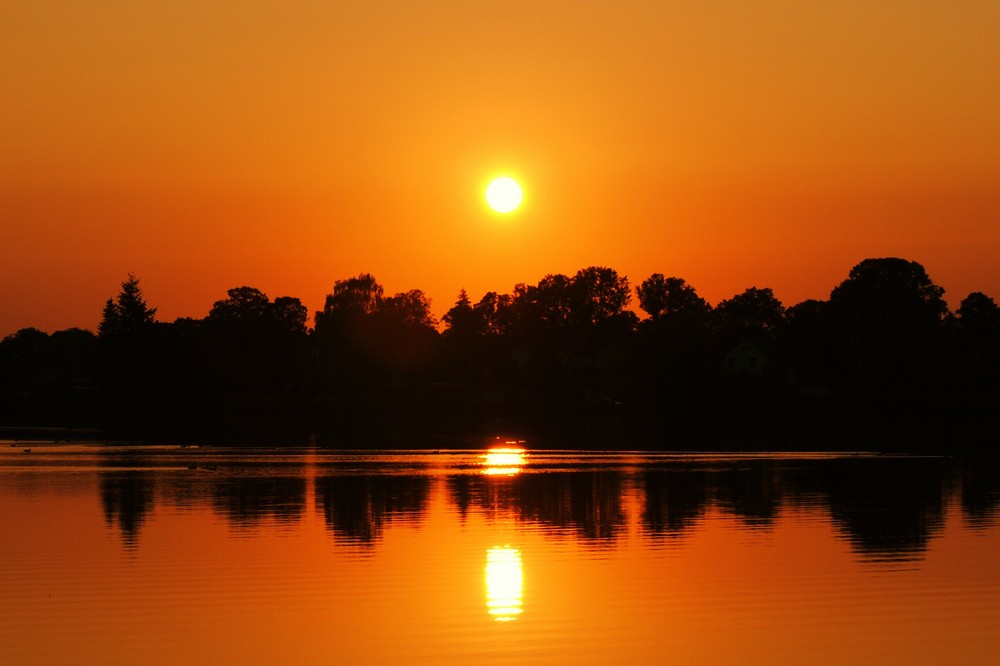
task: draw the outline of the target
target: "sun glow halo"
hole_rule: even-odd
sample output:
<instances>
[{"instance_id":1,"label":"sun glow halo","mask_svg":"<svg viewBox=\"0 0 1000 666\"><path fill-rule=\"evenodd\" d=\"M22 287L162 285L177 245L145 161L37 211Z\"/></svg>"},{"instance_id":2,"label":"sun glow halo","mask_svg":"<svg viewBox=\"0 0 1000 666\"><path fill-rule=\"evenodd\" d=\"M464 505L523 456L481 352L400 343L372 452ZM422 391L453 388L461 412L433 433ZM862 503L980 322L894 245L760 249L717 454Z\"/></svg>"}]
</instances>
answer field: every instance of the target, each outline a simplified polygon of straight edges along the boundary
<instances>
[{"instance_id":1,"label":"sun glow halo","mask_svg":"<svg viewBox=\"0 0 1000 666\"><path fill-rule=\"evenodd\" d=\"M513 211L519 207L522 201L523 195L520 185L513 179L509 177L499 177L490 182L486 190L486 199L489 206L495 211L499 213L508 213Z\"/></svg>"}]
</instances>

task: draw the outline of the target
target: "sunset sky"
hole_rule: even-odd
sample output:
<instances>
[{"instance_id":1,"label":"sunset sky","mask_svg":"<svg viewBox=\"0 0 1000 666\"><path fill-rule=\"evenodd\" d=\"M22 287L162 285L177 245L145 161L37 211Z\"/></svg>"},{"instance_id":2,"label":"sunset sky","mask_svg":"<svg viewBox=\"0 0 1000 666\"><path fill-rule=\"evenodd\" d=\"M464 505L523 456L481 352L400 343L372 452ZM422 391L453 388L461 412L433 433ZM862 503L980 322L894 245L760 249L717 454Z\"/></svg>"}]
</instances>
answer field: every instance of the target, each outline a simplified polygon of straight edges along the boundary
<instances>
[{"instance_id":1,"label":"sunset sky","mask_svg":"<svg viewBox=\"0 0 1000 666\"><path fill-rule=\"evenodd\" d=\"M637 284L654 272L683 277L713 304L750 286L771 287L785 304L824 297L865 257L898 256L921 262L954 307L972 290L1000 296L1000 1L828 0L547 2L246 0L37 1L0 4L0 337L28 325L47 330L97 326L103 304L135 272L160 320L202 316L230 288L248 284L274 297L296 295L314 312L336 280L371 271L390 293L421 287L442 315L464 287L472 298L592 265L611 266ZM517 177L524 190L524 205L506 217L489 211L482 194L491 176Z\"/></svg>"}]
</instances>

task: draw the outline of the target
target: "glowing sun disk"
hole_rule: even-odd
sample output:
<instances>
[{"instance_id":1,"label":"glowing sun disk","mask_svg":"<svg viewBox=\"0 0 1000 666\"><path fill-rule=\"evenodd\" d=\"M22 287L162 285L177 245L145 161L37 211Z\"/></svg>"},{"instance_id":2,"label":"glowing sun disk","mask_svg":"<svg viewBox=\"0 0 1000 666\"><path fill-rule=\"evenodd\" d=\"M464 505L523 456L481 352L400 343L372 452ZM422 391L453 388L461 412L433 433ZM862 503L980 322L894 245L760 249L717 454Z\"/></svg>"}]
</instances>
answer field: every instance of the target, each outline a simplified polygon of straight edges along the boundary
<instances>
[{"instance_id":1,"label":"glowing sun disk","mask_svg":"<svg viewBox=\"0 0 1000 666\"><path fill-rule=\"evenodd\" d=\"M516 209L521 203L523 194L520 185L513 179L509 177L501 177L493 180L488 186L486 190L486 200L490 207L495 211L501 213L509 213Z\"/></svg>"}]
</instances>

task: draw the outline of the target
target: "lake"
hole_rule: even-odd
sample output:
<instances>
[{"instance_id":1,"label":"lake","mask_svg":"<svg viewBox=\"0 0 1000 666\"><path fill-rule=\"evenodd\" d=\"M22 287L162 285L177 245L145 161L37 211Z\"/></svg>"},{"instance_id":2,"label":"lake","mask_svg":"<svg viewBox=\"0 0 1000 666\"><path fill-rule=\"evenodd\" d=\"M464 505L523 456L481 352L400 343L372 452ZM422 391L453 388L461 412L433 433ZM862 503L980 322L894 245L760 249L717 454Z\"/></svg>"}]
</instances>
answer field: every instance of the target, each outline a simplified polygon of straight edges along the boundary
<instances>
[{"instance_id":1,"label":"lake","mask_svg":"<svg viewBox=\"0 0 1000 666\"><path fill-rule=\"evenodd\" d=\"M320 449L242 449L5 442L0 450L0 664L371 664L598 664L631 663L730 664L995 664L1000 653L1000 472L996 465L946 458L857 454L675 454L544 451L355 452Z\"/></svg>"}]
</instances>

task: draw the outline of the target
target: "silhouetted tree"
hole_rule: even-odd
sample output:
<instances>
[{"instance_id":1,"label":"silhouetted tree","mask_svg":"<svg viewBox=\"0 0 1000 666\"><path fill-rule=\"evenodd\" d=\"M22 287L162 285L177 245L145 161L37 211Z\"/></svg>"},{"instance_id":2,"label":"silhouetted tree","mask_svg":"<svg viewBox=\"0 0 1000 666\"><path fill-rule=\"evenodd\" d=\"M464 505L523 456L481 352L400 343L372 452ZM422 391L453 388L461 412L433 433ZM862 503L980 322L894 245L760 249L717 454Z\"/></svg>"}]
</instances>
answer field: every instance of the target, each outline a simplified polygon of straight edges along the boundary
<instances>
[{"instance_id":1,"label":"silhouetted tree","mask_svg":"<svg viewBox=\"0 0 1000 666\"><path fill-rule=\"evenodd\" d=\"M938 345L943 322L949 315L942 288L934 284L919 263L897 258L865 259L852 269L847 279L833 290L830 298L831 312L846 350L842 363L855 376L852 381L874 388L913 390L934 383L942 371L937 362L943 358Z\"/></svg>"},{"instance_id":2,"label":"silhouetted tree","mask_svg":"<svg viewBox=\"0 0 1000 666\"><path fill-rule=\"evenodd\" d=\"M816 386L827 386L833 379L840 361L842 344L832 325L829 302L810 299L797 304L787 309L782 345L788 355L793 376L797 383Z\"/></svg>"},{"instance_id":3,"label":"silhouetted tree","mask_svg":"<svg viewBox=\"0 0 1000 666\"><path fill-rule=\"evenodd\" d=\"M784 307L769 288L750 287L741 293L719 303L714 310L715 319L722 328L742 335L761 334L770 334L776 332L784 321Z\"/></svg>"},{"instance_id":4,"label":"silhouetted tree","mask_svg":"<svg viewBox=\"0 0 1000 666\"><path fill-rule=\"evenodd\" d=\"M708 324L711 307L684 279L654 273L636 288L640 306L650 317L639 325L639 333L632 346L632 375L630 382L635 393L631 400L647 401L663 394L672 394L670 404L675 405L680 394L690 399L695 386L704 382L708 367L718 364L709 362L710 338Z\"/></svg>"},{"instance_id":5,"label":"silhouetted tree","mask_svg":"<svg viewBox=\"0 0 1000 666\"><path fill-rule=\"evenodd\" d=\"M619 275L613 268L591 266L578 271L571 281L571 291L572 297L570 303L571 316L574 321L592 325L601 323L621 314L631 301L631 291L627 277Z\"/></svg>"},{"instance_id":6,"label":"silhouetted tree","mask_svg":"<svg viewBox=\"0 0 1000 666\"><path fill-rule=\"evenodd\" d=\"M544 277L534 286L519 284L514 287L514 304L518 319L530 329L539 324L549 328L565 327L570 323L574 297L571 278L562 274L549 274Z\"/></svg>"},{"instance_id":7,"label":"silhouetted tree","mask_svg":"<svg viewBox=\"0 0 1000 666\"><path fill-rule=\"evenodd\" d=\"M371 274L364 273L355 277L336 281L332 292L326 296L323 310L316 312L315 317L314 337L318 355L320 384L328 390L337 389L342 395L356 399L372 390L376 379L373 375L370 360L359 351L366 339L365 320L376 311L383 300L384 289Z\"/></svg>"},{"instance_id":8,"label":"silhouetted tree","mask_svg":"<svg viewBox=\"0 0 1000 666\"><path fill-rule=\"evenodd\" d=\"M931 331L937 329L948 313L947 305L943 299L944 289L933 283L921 264L897 258L865 259L850 270L849 277L831 292L830 303L845 321L853 334L899 334L910 331Z\"/></svg>"},{"instance_id":9,"label":"silhouetted tree","mask_svg":"<svg viewBox=\"0 0 1000 666\"><path fill-rule=\"evenodd\" d=\"M342 326L346 321L355 321L376 311L382 301L384 292L383 288L371 274L363 273L356 277L336 281L332 293L326 296L324 308L315 314L315 325L318 333L325 333L325 328Z\"/></svg>"},{"instance_id":10,"label":"silhouetted tree","mask_svg":"<svg viewBox=\"0 0 1000 666\"><path fill-rule=\"evenodd\" d=\"M255 288L244 286L228 290L226 299L215 302L206 321L213 325L228 329L230 333L238 333L269 336L278 335L303 335L307 333L306 322L308 311L298 298L286 296L280 297L271 302L266 294Z\"/></svg>"},{"instance_id":11,"label":"silhouetted tree","mask_svg":"<svg viewBox=\"0 0 1000 666\"><path fill-rule=\"evenodd\" d=\"M53 376L65 385L76 388L91 386L95 379L95 369L98 340L92 331L76 328L71 328L51 333L48 344L53 366Z\"/></svg>"},{"instance_id":12,"label":"silhouetted tree","mask_svg":"<svg viewBox=\"0 0 1000 666\"><path fill-rule=\"evenodd\" d=\"M99 329L104 384L109 388L126 389L150 388L155 382L153 367L155 359L151 338L155 323L155 308L149 307L142 293L138 278L133 274L129 273L117 298L106 301Z\"/></svg>"},{"instance_id":13,"label":"silhouetted tree","mask_svg":"<svg viewBox=\"0 0 1000 666\"><path fill-rule=\"evenodd\" d=\"M812 331L818 328L828 325L829 313L829 302L809 299L788 308L785 312L786 327Z\"/></svg>"},{"instance_id":14,"label":"silhouetted tree","mask_svg":"<svg viewBox=\"0 0 1000 666\"><path fill-rule=\"evenodd\" d=\"M99 334L102 339L134 336L147 332L155 320L156 308L149 308L143 296L138 277L129 272L127 279L122 284L122 289L116 299L108 299L104 308L102 320L99 326Z\"/></svg>"},{"instance_id":15,"label":"silhouetted tree","mask_svg":"<svg viewBox=\"0 0 1000 666\"><path fill-rule=\"evenodd\" d=\"M49 336L35 327L21 329L0 341L0 389L5 393L14 394L18 392L25 392L32 388L47 352Z\"/></svg>"},{"instance_id":16,"label":"silhouetted tree","mask_svg":"<svg viewBox=\"0 0 1000 666\"><path fill-rule=\"evenodd\" d=\"M498 294L492 291L486 293L472 308L478 319L482 323L484 332L488 335L498 335L508 332L513 316L512 299L510 294Z\"/></svg>"},{"instance_id":17,"label":"silhouetted tree","mask_svg":"<svg viewBox=\"0 0 1000 666\"><path fill-rule=\"evenodd\" d=\"M416 289L385 297L383 287L368 273L335 282L334 293L327 295L324 310L316 313L315 339L321 367L321 383L354 406L354 415L359 419L363 410L373 410L380 395L390 388L398 391L410 386L417 376L429 371L437 340L436 322L431 313L429 300L422 290Z\"/></svg>"},{"instance_id":18,"label":"silhouetted tree","mask_svg":"<svg viewBox=\"0 0 1000 666\"><path fill-rule=\"evenodd\" d=\"M445 325L444 333L443 377L449 381L465 384L477 384L489 374L495 356L494 341L495 326L491 326L490 319L495 321L496 295L493 291L486 295L480 303L488 302L488 298L494 299L492 305L481 305L473 306L466 291L462 289L455 304L442 318Z\"/></svg>"},{"instance_id":19,"label":"silhouetted tree","mask_svg":"<svg viewBox=\"0 0 1000 666\"><path fill-rule=\"evenodd\" d=\"M675 277L665 277L659 273L655 273L641 283L636 290L641 308L655 320L665 316L681 318L696 322L704 322L711 310L711 305L697 294L694 288L681 278Z\"/></svg>"},{"instance_id":20,"label":"silhouetted tree","mask_svg":"<svg viewBox=\"0 0 1000 666\"><path fill-rule=\"evenodd\" d=\"M445 325L445 336L452 337L467 338L481 333L476 313L465 289L462 289L454 306L443 315L442 320Z\"/></svg>"},{"instance_id":21,"label":"silhouetted tree","mask_svg":"<svg viewBox=\"0 0 1000 666\"><path fill-rule=\"evenodd\" d=\"M422 290L416 289L405 292L401 292L382 300L374 311L364 319L361 328L360 348L383 372L387 372L390 380L398 387L408 383L411 373L427 370L432 357L437 336L436 322L431 313L431 303Z\"/></svg>"},{"instance_id":22,"label":"silhouetted tree","mask_svg":"<svg viewBox=\"0 0 1000 666\"><path fill-rule=\"evenodd\" d=\"M503 393L517 395L530 343L537 343L540 323L526 316L527 309L522 301L516 308L512 295L487 292L474 306L463 289L456 303L443 318L446 327L442 335L438 378L446 384L438 388L447 393L446 400L451 423L459 423L453 414L461 413L464 420L477 428L501 418ZM492 397L487 401L482 398L487 390Z\"/></svg>"},{"instance_id":23,"label":"silhouetted tree","mask_svg":"<svg viewBox=\"0 0 1000 666\"><path fill-rule=\"evenodd\" d=\"M283 296L274 299L271 310L280 330L293 334L305 334L307 329L308 310L297 297Z\"/></svg>"},{"instance_id":24,"label":"silhouetted tree","mask_svg":"<svg viewBox=\"0 0 1000 666\"><path fill-rule=\"evenodd\" d=\"M590 267L578 271L572 278L562 274L548 274L536 285L516 284L509 302L498 299L497 318L506 339L507 387L549 414L548 419L560 422L564 431L586 429L592 421L582 418L583 404L610 406L621 391L628 339L634 331L636 320L634 313L624 311L631 296L628 280L610 268Z\"/></svg>"},{"instance_id":25,"label":"silhouetted tree","mask_svg":"<svg viewBox=\"0 0 1000 666\"><path fill-rule=\"evenodd\" d=\"M392 324L403 327L434 329L437 324L430 310L431 303L423 291L418 289L414 289L406 292L401 292L382 300L375 312Z\"/></svg>"},{"instance_id":26,"label":"silhouetted tree","mask_svg":"<svg viewBox=\"0 0 1000 666\"><path fill-rule=\"evenodd\" d=\"M0 341L0 407L21 416L42 391L83 394L93 373L95 351L104 393L92 392L92 405L107 406L113 422L134 424L134 434L154 421L178 423L191 414L230 414L234 422L271 409L283 416L309 412L316 428L351 420L367 433L377 424L392 423L402 433L408 414L463 411L469 423L504 422L558 437L600 436L637 422L636 435L677 433L681 423L693 435L714 427L723 438L788 413L796 424L856 422L847 433L934 429L933 410L917 406L916 397L942 405L959 392L966 411L949 421L967 433L989 431L990 396L1000 360L1000 307L982 292L970 293L953 317L921 264L896 258L862 260L826 301L809 300L786 310L770 289L752 287L712 308L684 279L654 273L636 288L639 305L650 317L642 322L627 308L631 297L628 278L607 267L590 266L570 275L549 273L535 284L517 283L509 293L488 292L474 305L464 289L442 319L445 333L439 336L426 294L417 288L388 296L370 273L336 281L309 333L307 309L290 295L270 301L262 291L246 285L232 289L202 318L157 323L136 276L130 273L119 294L105 303L97 341L86 331L65 331L50 335L28 328ZM830 391L796 391L799 386Z\"/></svg>"},{"instance_id":27,"label":"silhouetted tree","mask_svg":"<svg viewBox=\"0 0 1000 666\"><path fill-rule=\"evenodd\" d=\"M994 335L1000 332L1000 308L992 298L981 292L972 292L962 301L957 311L959 325L964 330L985 335Z\"/></svg>"},{"instance_id":28,"label":"silhouetted tree","mask_svg":"<svg viewBox=\"0 0 1000 666\"><path fill-rule=\"evenodd\" d=\"M33 327L19 329L20 330L3 338L0 342L0 354L9 361L14 361L28 358L37 354L45 345L49 338L48 334Z\"/></svg>"},{"instance_id":29,"label":"silhouetted tree","mask_svg":"<svg viewBox=\"0 0 1000 666\"><path fill-rule=\"evenodd\" d=\"M1000 368L1000 309L992 298L980 292L973 292L963 299L957 311L957 329L952 337L952 351L959 376L959 389L980 392L989 391L991 386L995 386L997 369Z\"/></svg>"},{"instance_id":30,"label":"silhouetted tree","mask_svg":"<svg viewBox=\"0 0 1000 666\"><path fill-rule=\"evenodd\" d=\"M243 286L227 290L227 298L215 302L208 315L209 320L229 325L238 325L242 323L260 323L266 320L270 314L271 304L267 296L258 289L247 286Z\"/></svg>"},{"instance_id":31,"label":"silhouetted tree","mask_svg":"<svg viewBox=\"0 0 1000 666\"><path fill-rule=\"evenodd\" d=\"M514 288L512 299L509 305L512 311L510 325L523 334L530 333L538 328L552 329L593 326L621 314L629 302L631 297L628 279L617 274L613 269L601 267L589 267L579 271L572 277L561 274L548 274L536 285L517 284ZM498 301L497 310L501 309Z\"/></svg>"},{"instance_id":32,"label":"silhouetted tree","mask_svg":"<svg viewBox=\"0 0 1000 666\"><path fill-rule=\"evenodd\" d=\"M205 363L215 369L210 383L240 392L285 390L301 384L304 378L304 369L306 334L305 321L307 310L296 297L281 297L272 303L264 292L252 287L243 286L227 290L227 298L215 302L205 322L204 333L210 354Z\"/></svg>"}]
</instances>

